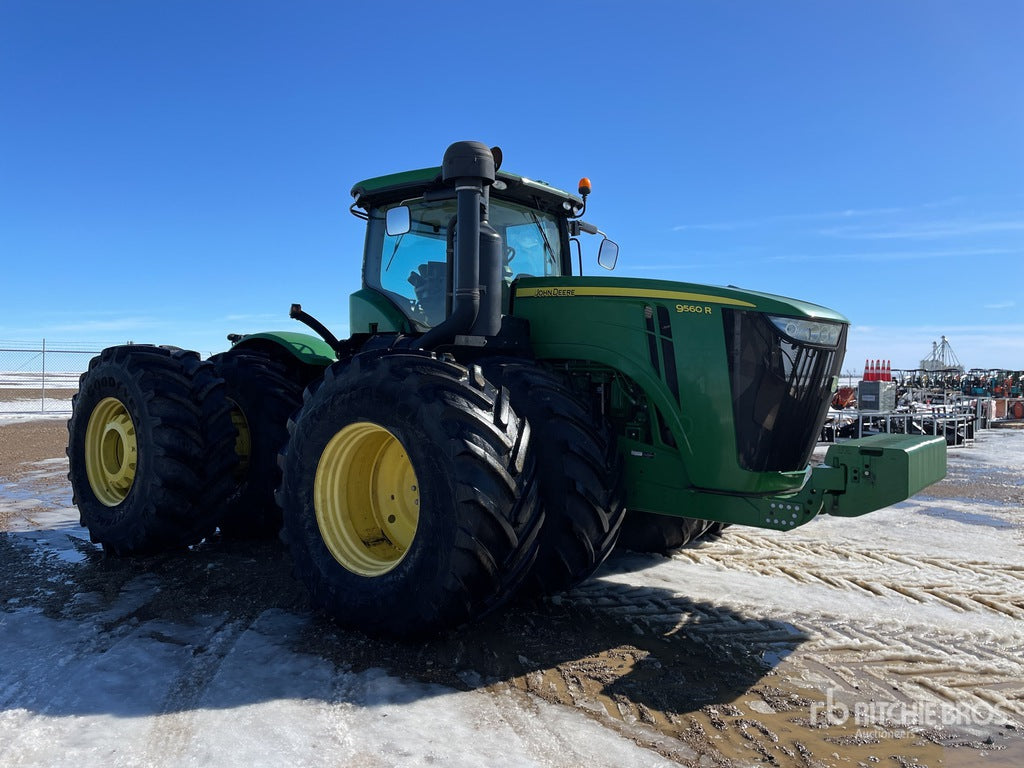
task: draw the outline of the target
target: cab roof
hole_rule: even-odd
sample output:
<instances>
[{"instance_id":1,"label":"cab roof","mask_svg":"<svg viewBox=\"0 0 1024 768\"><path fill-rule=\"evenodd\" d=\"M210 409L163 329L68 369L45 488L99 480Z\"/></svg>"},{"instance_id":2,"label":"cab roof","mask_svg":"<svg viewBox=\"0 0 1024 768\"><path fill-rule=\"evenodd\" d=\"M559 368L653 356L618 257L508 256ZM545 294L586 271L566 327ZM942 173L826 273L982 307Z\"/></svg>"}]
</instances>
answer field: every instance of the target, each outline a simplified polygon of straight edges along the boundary
<instances>
[{"instance_id":1,"label":"cab roof","mask_svg":"<svg viewBox=\"0 0 1024 768\"><path fill-rule=\"evenodd\" d=\"M440 167L432 167L376 177L359 182L353 186L351 193L355 200L355 205L366 210L421 195L426 192L444 189ZM504 171L497 171L495 184L491 187L492 194L545 210L557 208L576 216L583 206L583 200L578 196L556 188L542 181L534 180ZM564 210L564 202L573 210Z\"/></svg>"}]
</instances>

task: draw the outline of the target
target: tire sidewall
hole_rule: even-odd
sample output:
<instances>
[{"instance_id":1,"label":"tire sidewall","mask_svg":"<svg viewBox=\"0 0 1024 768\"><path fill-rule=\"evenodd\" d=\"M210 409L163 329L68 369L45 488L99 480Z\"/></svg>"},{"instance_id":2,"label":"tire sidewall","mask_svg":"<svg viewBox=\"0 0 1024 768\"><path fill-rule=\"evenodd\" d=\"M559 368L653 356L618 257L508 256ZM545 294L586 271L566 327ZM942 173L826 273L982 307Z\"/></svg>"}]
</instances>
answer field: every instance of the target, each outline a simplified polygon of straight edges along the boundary
<instances>
[{"instance_id":1,"label":"tire sidewall","mask_svg":"<svg viewBox=\"0 0 1024 768\"><path fill-rule=\"evenodd\" d=\"M249 464L244 473L236 477L228 499L221 527L232 535L245 537L272 534L280 529L281 517L273 496L281 481L278 456L288 437L286 425L288 419L301 405L301 388L289 374L286 365L269 356L243 349L240 353L230 352L211 358L217 374L225 380L225 392L230 404L241 412L248 426L250 441Z\"/></svg>"},{"instance_id":2,"label":"tire sidewall","mask_svg":"<svg viewBox=\"0 0 1024 768\"><path fill-rule=\"evenodd\" d=\"M155 457L149 447L153 445L154 420L149 412L147 399L138 381L121 366L105 358L88 372L75 399L73 415L69 423L69 460L73 466L81 467L85 482L78 483L76 502L87 526L100 539L117 534L124 522L148 514L145 501L148 494L147 479L153 476L152 468ZM122 403L132 420L138 444L137 463L132 486L122 502L111 508L98 499L89 480L85 461L87 428L96 407L102 400L113 397Z\"/></svg>"},{"instance_id":3,"label":"tire sidewall","mask_svg":"<svg viewBox=\"0 0 1024 768\"><path fill-rule=\"evenodd\" d=\"M615 438L607 422L596 418L591 412L586 401L574 392L567 378L537 364L516 358L496 357L480 362L487 378L508 388L515 410L529 421L533 436L531 448L537 459L540 503L545 510L545 523L540 535L540 549L529 580L529 589L536 594L549 594L569 589L590 577L614 549L625 512L623 505L624 466L618 454Z\"/></svg>"},{"instance_id":4,"label":"tire sidewall","mask_svg":"<svg viewBox=\"0 0 1024 768\"><path fill-rule=\"evenodd\" d=\"M439 436L429 423L377 392L362 389L357 392L317 399L309 403L290 441L285 466L285 490L290 508L302 510L300 515L285 515L289 536L299 535L302 546L292 555L308 559L307 563L296 562L299 569L310 568L318 575L314 581L321 593L313 596L331 612L346 611L346 623L362 623L357 614L365 611L368 617L379 614L382 595L392 601L393 610L410 617L418 613L421 602L416 589L410 590L409 585L421 585L425 593L434 593L446 578L450 568L449 557L455 548L457 520L449 512L455 492L444 449L438 446ZM357 422L369 422L385 428L401 442L416 473L420 497L419 519L414 539L401 561L391 570L379 576L367 577L352 572L341 566L328 549L319 530L312 491L319 461L300 461L299 457L321 456L330 440L344 427Z\"/></svg>"}]
</instances>

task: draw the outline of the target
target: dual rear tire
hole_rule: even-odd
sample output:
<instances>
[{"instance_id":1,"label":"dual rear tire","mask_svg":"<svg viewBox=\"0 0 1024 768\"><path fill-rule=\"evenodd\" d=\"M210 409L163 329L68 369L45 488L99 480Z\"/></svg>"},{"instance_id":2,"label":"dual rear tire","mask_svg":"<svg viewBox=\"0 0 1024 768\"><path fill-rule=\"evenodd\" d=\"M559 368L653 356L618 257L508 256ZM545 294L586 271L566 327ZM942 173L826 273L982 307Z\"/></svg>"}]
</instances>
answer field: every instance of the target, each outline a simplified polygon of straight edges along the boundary
<instances>
[{"instance_id":1,"label":"dual rear tire","mask_svg":"<svg viewBox=\"0 0 1024 768\"><path fill-rule=\"evenodd\" d=\"M341 623L374 634L415 636L457 626L506 603L527 576L535 556L542 523L528 425L512 409L506 391L492 386L479 371L427 353L369 352L330 367L319 385L307 390L302 410L289 425L290 439L282 457L284 482L276 498L284 512L284 534L298 577L305 583L314 603Z\"/></svg>"},{"instance_id":2,"label":"dual rear tire","mask_svg":"<svg viewBox=\"0 0 1024 768\"><path fill-rule=\"evenodd\" d=\"M232 486L235 432L223 392L223 384L209 363L201 361L196 353L160 347L134 345L108 348L90 362L89 370L82 375L69 424L69 478L81 517L92 538L111 553L121 555L148 554L193 545L213 532Z\"/></svg>"},{"instance_id":3,"label":"dual rear tire","mask_svg":"<svg viewBox=\"0 0 1024 768\"><path fill-rule=\"evenodd\" d=\"M277 535L282 523L281 512L273 496L282 479L277 457L288 439L287 422L302 404L304 372L297 361L252 350L234 349L209 358L216 374L224 379L225 393L236 434L234 450L239 459L233 474L233 487L218 520L223 536L236 539L263 538Z\"/></svg>"}]
</instances>

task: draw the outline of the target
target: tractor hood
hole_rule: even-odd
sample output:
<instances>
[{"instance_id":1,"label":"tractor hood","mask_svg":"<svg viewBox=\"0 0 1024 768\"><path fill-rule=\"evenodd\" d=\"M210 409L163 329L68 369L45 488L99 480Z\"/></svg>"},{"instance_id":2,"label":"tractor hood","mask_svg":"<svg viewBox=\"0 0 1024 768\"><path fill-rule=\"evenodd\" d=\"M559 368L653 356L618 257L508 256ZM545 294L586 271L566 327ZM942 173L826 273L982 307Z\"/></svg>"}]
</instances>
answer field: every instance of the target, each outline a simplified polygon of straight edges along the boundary
<instances>
[{"instance_id":1,"label":"tractor hood","mask_svg":"<svg viewBox=\"0 0 1024 768\"><path fill-rule=\"evenodd\" d=\"M649 404L645 423L625 432L636 436L626 454L639 456L633 488L658 487L695 488L714 493L769 495L796 491L806 482L805 469L835 387L844 352L848 322L841 314L812 303L737 288L644 279L583 277L529 278L513 282L512 314L529 322L531 344L537 358L601 366L617 371L643 390ZM648 499L638 490L632 494L631 507L663 513L656 500L666 495L654 489ZM680 466L669 466L681 456Z\"/></svg>"},{"instance_id":2,"label":"tractor hood","mask_svg":"<svg viewBox=\"0 0 1024 768\"><path fill-rule=\"evenodd\" d=\"M806 319L849 324L849 320L841 314L825 307L796 299L729 286L719 286L637 278L599 277L523 278L516 282L515 298L549 298L600 297L675 302L685 307L733 308Z\"/></svg>"}]
</instances>

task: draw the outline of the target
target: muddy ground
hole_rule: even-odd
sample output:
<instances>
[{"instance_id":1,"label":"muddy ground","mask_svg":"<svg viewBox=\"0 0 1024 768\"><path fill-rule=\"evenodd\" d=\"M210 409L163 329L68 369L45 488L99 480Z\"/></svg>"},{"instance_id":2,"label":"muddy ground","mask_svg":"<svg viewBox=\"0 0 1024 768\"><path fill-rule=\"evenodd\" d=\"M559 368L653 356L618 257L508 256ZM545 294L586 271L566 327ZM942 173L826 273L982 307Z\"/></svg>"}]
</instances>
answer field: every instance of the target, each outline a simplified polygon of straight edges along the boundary
<instances>
[{"instance_id":1,"label":"muddy ground","mask_svg":"<svg viewBox=\"0 0 1024 768\"><path fill-rule=\"evenodd\" d=\"M717 539L687 547L668 558L617 552L597 578L564 595L520 603L458 633L414 644L375 641L314 616L279 544L208 541L188 552L143 559L108 559L78 526L66 481L65 426L61 421L0 425L0 614L29 609L54 620L102 625L104 640L65 651L70 654L102 654L133 626L187 626L197 614L220 617L206 629L155 715L188 720L237 635L278 611L306 620L287 644L297 652L314 655L349 673L379 668L397 677L463 690L538 699L579 712L655 755L686 766L1024 766L1024 577L1022 521L1024 482L1016 465L994 467L987 457L1024 448L1023 434L987 434L989 448L950 451L950 476L927 493L920 517L958 535L983 537L963 558L939 551L919 528L905 527L900 537L880 528L842 540L853 521L829 519L786 534L733 528ZM0 671L0 714L59 707L56 703L30 707L32 680L10 680ZM129 612L114 609L142 580L148 587ZM0 721L1 742L23 721L13 715ZM161 736L163 748L188 734L176 725ZM0 746L0 765L13 764L17 755Z\"/></svg>"}]
</instances>

